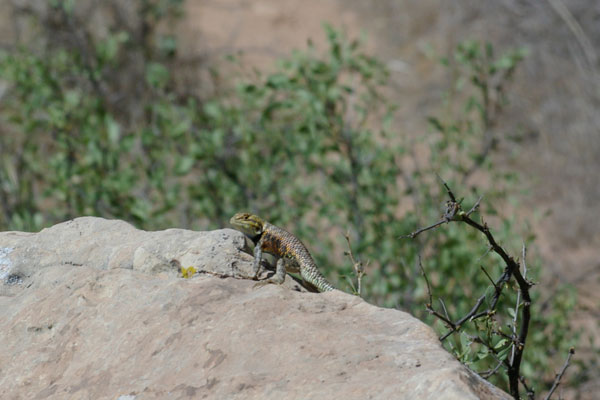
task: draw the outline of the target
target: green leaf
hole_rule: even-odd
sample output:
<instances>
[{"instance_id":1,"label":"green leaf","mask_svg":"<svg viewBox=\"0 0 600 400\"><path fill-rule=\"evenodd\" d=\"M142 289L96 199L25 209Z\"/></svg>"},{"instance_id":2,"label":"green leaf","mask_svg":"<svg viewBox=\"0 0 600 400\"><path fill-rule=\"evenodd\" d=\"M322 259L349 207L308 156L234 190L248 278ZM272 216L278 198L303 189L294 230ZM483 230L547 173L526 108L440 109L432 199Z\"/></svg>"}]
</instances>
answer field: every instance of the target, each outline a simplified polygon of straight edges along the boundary
<instances>
[{"instance_id":1,"label":"green leaf","mask_svg":"<svg viewBox=\"0 0 600 400\"><path fill-rule=\"evenodd\" d=\"M505 348L498 353L498 358L501 360L505 360L511 351L512 347L513 346L509 346Z\"/></svg>"},{"instance_id":2,"label":"green leaf","mask_svg":"<svg viewBox=\"0 0 600 400\"><path fill-rule=\"evenodd\" d=\"M178 158L176 161L175 170L176 174L180 175L184 175L188 173L191 169L195 163L195 159L193 157L189 156L185 156Z\"/></svg>"},{"instance_id":3,"label":"green leaf","mask_svg":"<svg viewBox=\"0 0 600 400\"><path fill-rule=\"evenodd\" d=\"M488 348L484 346L481 346L478 351L477 354L477 358L480 360L485 358L488 356L489 352Z\"/></svg>"},{"instance_id":4,"label":"green leaf","mask_svg":"<svg viewBox=\"0 0 600 400\"><path fill-rule=\"evenodd\" d=\"M109 141L113 145L119 142L121 129L119 124L115 121L113 117L107 114L105 117L105 124Z\"/></svg>"},{"instance_id":5,"label":"green leaf","mask_svg":"<svg viewBox=\"0 0 600 400\"><path fill-rule=\"evenodd\" d=\"M177 38L173 35L160 35L158 39L158 47L161 52L166 55L171 56L175 55L177 48Z\"/></svg>"},{"instance_id":6,"label":"green leaf","mask_svg":"<svg viewBox=\"0 0 600 400\"><path fill-rule=\"evenodd\" d=\"M146 67L146 82L152 87L159 89L164 88L170 79L170 75L168 69L163 65L159 63L151 62Z\"/></svg>"},{"instance_id":7,"label":"green leaf","mask_svg":"<svg viewBox=\"0 0 600 400\"><path fill-rule=\"evenodd\" d=\"M64 92L65 108L69 109L73 109L77 107L80 103L81 99L81 93L77 90L68 90Z\"/></svg>"},{"instance_id":8,"label":"green leaf","mask_svg":"<svg viewBox=\"0 0 600 400\"><path fill-rule=\"evenodd\" d=\"M515 309L512 307L507 307L507 312L512 319L514 319L515 315Z\"/></svg>"}]
</instances>

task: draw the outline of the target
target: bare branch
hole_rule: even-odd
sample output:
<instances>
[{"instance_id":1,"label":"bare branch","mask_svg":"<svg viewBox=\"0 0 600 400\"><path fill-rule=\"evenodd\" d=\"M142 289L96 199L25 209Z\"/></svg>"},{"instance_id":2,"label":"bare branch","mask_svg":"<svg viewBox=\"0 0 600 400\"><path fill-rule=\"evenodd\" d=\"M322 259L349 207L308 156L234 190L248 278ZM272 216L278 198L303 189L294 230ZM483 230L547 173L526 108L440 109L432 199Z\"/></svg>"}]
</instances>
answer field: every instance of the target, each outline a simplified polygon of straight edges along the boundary
<instances>
[{"instance_id":1,"label":"bare branch","mask_svg":"<svg viewBox=\"0 0 600 400\"><path fill-rule=\"evenodd\" d=\"M350 238L347 232L344 236L347 242L349 251L344 253L349 256L351 261L353 265L353 268L357 277L357 286L356 291L358 296L361 297L361 286L362 278L365 274L365 268L362 262L357 260L354 256L351 246Z\"/></svg>"},{"instance_id":2,"label":"bare branch","mask_svg":"<svg viewBox=\"0 0 600 400\"><path fill-rule=\"evenodd\" d=\"M446 190L449 197L451 201L457 203L456 198L455 196L447 184L441 177L440 175L436 173L436 175L438 178L442 183Z\"/></svg>"},{"instance_id":3,"label":"bare branch","mask_svg":"<svg viewBox=\"0 0 600 400\"><path fill-rule=\"evenodd\" d=\"M483 271L486 276L490 281L494 287L495 288L497 288L496 284L487 272L483 266L480 266L481 270Z\"/></svg>"},{"instance_id":4,"label":"bare branch","mask_svg":"<svg viewBox=\"0 0 600 400\"><path fill-rule=\"evenodd\" d=\"M518 312L520 305L521 290L517 291L517 297L515 307L512 331L513 329L513 334L516 338L517 330L518 316ZM526 257L526 247L523 242L522 251L523 275L525 279L527 272ZM514 360L514 357L516 349L516 345L514 343L511 353L511 364Z\"/></svg>"},{"instance_id":5,"label":"bare branch","mask_svg":"<svg viewBox=\"0 0 600 400\"><path fill-rule=\"evenodd\" d=\"M575 349L571 347L568 354L567 358L561 370L556 376L552 386L550 390L546 396L544 400L549 400L553 393L559 385L562 378L564 374L570 363L570 361L572 357L575 353Z\"/></svg>"},{"instance_id":6,"label":"bare branch","mask_svg":"<svg viewBox=\"0 0 600 400\"><path fill-rule=\"evenodd\" d=\"M534 400L535 396L535 391L527 385L525 380L523 376L519 376L519 380L523 386L525 388L528 400Z\"/></svg>"},{"instance_id":7,"label":"bare branch","mask_svg":"<svg viewBox=\"0 0 600 400\"><path fill-rule=\"evenodd\" d=\"M469 216L474 212L480 207L480 203L483 197L482 195L481 195L473 206L466 214L466 216Z\"/></svg>"},{"instance_id":8,"label":"bare branch","mask_svg":"<svg viewBox=\"0 0 600 400\"><path fill-rule=\"evenodd\" d=\"M447 222L445 219L443 219L427 227L418 229L418 230L407 235L400 237L403 238L414 238L419 235L419 234L428 230L433 229Z\"/></svg>"},{"instance_id":9,"label":"bare branch","mask_svg":"<svg viewBox=\"0 0 600 400\"><path fill-rule=\"evenodd\" d=\"M429 308L431 307L433 302L432 297L432 293L430 283L426 273L422 265L421 255L419 253L418 256L418 264L420 268L422 274L424 278L426 283L429 301L428 300L427 307Z\"/></svg>"},{"instance_id":10,"label":"bare branch","mask_svg":"<svg viewBox=\"0 0 600 400\"><path fill-rule=\"evenodd\" d=\"M503 364L502 360L499 360L497 364L493 369L480 373L479 375L486 379L494 375Z\"/></svg>"}]
</instances>

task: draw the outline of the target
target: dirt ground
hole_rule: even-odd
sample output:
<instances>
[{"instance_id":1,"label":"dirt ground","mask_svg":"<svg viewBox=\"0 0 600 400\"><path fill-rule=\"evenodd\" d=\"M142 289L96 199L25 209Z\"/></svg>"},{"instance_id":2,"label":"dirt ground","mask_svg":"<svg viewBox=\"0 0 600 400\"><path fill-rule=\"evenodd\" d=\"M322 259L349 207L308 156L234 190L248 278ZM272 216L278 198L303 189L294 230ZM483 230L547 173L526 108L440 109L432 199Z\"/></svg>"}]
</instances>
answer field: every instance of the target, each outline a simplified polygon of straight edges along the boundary
<instances>
[{"instance_id":1,"label":"dirt ground","mask_svg":"<svg viewBox=\"0 0 600 400\"><path fill-rule=\"evenodd\" d=\"M523 46L529 53L519 70L511 87L511 104L498 129L505 132L519 131L523 137L519 143L505 142L494 156L501 168L522 172L524 194L517 212L531 221L538 238L537 247L552 280L571 283L577 287L579 305L572 323L584 327L589 335L599 336L600 306L600 201L600 112L600 2L589 0L502 1L384 0L369 2L354 0L306 0L302 2L290 0L188 0L186 19L178 28L183 36L185 51L208 54L212 57L243 50L247 62L265 68L294 48L303 48L310 37L317 44L324 42L321 25L325 21L342 28L352 37L366 31L368 49L386 62L391 70L393 95L400 106L395 126L401 133L427 132L426 116L434 113L440 106L440 95L449 82L443 69L427 55L428 48L444 55L460 41L473 38L490 41L499 50ZM564 393L570 398L593 398L593 391L600 391L600 378L577 393ZM578 352L585 355L586 349L581 347ZM542 219L530 217L546 214Z\"/></svg>"}]
</instances>

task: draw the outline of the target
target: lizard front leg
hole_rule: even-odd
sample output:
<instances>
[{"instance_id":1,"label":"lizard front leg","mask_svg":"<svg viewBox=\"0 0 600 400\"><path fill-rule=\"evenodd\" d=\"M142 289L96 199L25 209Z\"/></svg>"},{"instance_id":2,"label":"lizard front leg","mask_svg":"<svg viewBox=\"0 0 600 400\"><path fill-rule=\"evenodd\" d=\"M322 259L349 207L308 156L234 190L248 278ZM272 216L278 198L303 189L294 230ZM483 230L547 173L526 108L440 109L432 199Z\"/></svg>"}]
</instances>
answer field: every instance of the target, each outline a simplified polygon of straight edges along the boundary
<instances>
[{"instance_id":1,"label":"lizard front leg","mask_svg":"<svg viewBox=\"0 0 600 400\"><path fill-rule=\"evenodd\" d=\"M260 272L261 263L262 259L262 253L263 237L261 237L259 241L256 244L254 250L253 271L253 275L252 279L256 280Z\"/></svg>"}]
</instances>

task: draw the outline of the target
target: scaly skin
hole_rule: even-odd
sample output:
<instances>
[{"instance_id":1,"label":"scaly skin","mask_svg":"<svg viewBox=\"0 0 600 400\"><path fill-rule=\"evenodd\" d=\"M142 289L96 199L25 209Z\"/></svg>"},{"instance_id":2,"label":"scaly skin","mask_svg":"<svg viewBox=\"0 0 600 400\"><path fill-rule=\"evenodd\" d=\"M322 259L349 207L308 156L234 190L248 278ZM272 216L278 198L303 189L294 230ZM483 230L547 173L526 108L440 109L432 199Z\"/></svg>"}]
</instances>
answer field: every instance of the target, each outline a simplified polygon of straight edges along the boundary
<instances>
[{"instance_id":1,"label":"scaly skin","mask_svg":"<svg viewBox=\"0 0 600 400\"><path fill-rule=\"evenodd\" d=\"M329 291L335 289L324 277L320 272L314 260L306 248L297 237L283 229L269 223L257 216L247 213L237 213L230 220L231 225L245 234L255 242L254 257L254 279L258 276L263 251L278 257L275 276L265 282L281 284L285 281L286 270L290 272L299 272L304 281L317 288L320 292Z\"/></svg>"}]
</instances>

